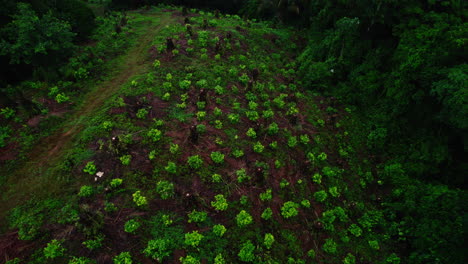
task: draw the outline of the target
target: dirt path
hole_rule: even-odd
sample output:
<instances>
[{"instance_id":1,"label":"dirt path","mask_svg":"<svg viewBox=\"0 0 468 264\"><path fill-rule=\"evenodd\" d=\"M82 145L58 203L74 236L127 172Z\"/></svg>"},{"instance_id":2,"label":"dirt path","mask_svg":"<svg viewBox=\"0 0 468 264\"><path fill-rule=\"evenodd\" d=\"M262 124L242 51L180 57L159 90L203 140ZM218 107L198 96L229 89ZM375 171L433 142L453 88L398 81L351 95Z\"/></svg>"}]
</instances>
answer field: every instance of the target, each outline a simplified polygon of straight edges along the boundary
<instances>
[{"instance_id":1,"label":"dirt path","mask_svg":"<svg viewBox=\"0 0 468 264\"><path fill-rule=\"evenodd\" d=\"M126 54L122 55L121 61L110 78L97 86L94 90L85 95L83 100L83 104L74 109L61 128L51 135L41 140L28 154L28 161L16 170L14 174L9 177L4 187L0 187L2 194L0 204L0 223L4 222L4 218L7 211L29 198L35 196L40 196L44 194L58 193L65 187L60 179L48 179L44 176L44 172L54 164L62 157L66 150L73 146L75 140L81 131L85 128L80 121L91 117L105 102L109 98L119 90L121 85L125 83L133 76L145 73L150 69L151 65L149 58L148 50L154 37L162 28L173 20L169 15L163 15L158 16L160 19L157 23L155 19L148 19L142 27L134 47L130 48Z\"/></svg>"}]
</instances>

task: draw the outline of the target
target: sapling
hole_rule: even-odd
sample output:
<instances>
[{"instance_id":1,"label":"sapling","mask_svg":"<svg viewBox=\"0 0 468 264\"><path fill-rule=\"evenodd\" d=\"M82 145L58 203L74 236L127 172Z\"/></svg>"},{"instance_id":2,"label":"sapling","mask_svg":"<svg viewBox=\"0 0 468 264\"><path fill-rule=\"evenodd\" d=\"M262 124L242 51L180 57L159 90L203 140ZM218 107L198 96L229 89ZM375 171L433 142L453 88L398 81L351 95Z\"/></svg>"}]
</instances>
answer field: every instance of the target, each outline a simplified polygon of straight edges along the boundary
<instances>
[{"instance_id":1,"label":"sapling","mask_svg":"<svg viewBox=\"0 0 468 264\"><path fill-rule=\"evenodd\" d=\"M260 117L257 111L246 111L246 115L249 120L254 121L258 120Z\"/></svg>"},{"instance_id":2,"label":"sapling","mask_svg":"<svg viewBox=\"0 0 468 264\"><path fill-rule=\"evenodd\" d=\"M225 161L224 160L225 155L220 152L214 151L216 152L212 152L210 156L211 156L212 161L216 163L217 164L221 164Z\"/></svg>"},{"instance_id":3,"label":"sapling","mask_svg":"<svg viewBox=\"0 0 468 264\"><path fill-rule=\"evenodd\" d=\"M205 221L206 221L207 217L207 213L205 212L193 210L192 212L188 214L188 223L192 223L193 222L197 223L201 223Z\"/></svg>"},{"instance_id":4,"label":"sapling","mask_svg":"<svg viewBox=\"0 0 468 264\"><path fill-rule=\"evenodd\" d=\"M249 213L242 209L236 217L236 222L239 227L244 227L252 223L253 222L253 218L252 217Z\"/></svg>"},{"instance_id":5,"label":"sapling","mask_svg":"<svg viewBox=\"0 0 468 264\"><path fill-rule=\"evenodd\" d=\"M257 135L254 129L253 128L249 128L247 132L246 131L246 135L250 137L251 138L255 139L257 136Z\"/></svg>"},{"instance_id":6,"label":"sapling","mask_svg":"<svg viewBox=\"0 0 468 264\"><path fill-rule=\"evenodd\" d=\"M52 240L52 241L48 243L46 247L43 249L43 253L46 258L50 258L52 259L63 256L65 251L65 249L59 241L55 239Z\"/></svg>"},{"instance_id":7,"label":"sapling","mask_svg":"<svg viewBox=\"0 0 468 264\"><path fill-rule=\"evenodd\" d=\"M241 248L238 254L238 256L241 261L248 262L253 262L255 259L254 250L255 252L255 247L250 240L247 240L247 242L243 243Z\"/></svg>"},{"instance_id":8,"label":"sapling","mask_svg":"<svg viewBox=\"0 0 468 264\"><path fill-rule=\"evenodd\" d=\"M137 191L132 195L133 199L133 200L138 207L140 207L144 206L148 204L146 197L145 197L141 195L141 191Z\"/></svg>"},{"instance_id":9,"label":"sapling","mask_svg":"<svg viewBox=\"0 0 468 264\"><path fill-rule=\"evenodd\" d=\"M122 156L119 158L122 164L127 166L128 165L130 164L132 157L131 155L125 155L123 156Z\"/></svg>"},{"instance_id":10,"label":"sapling","mask_svg":"<svg viewBox=\"0 0 468 264\"><path fill-rule=\"evenodd\" d=\"M314 198L319 202L323 202L327 199L328 195L327 195L326 191L322 190L320 191L318 191L314 193Z\"/></svg>"},{"instance_id":11,"label":"sapling","mask_svg":"<svg viewBox=\"0 0 468 264\"><path fill-rule=\"evenodd\" d=\"M247 206L248 201L248 197L246 195L242 195L239 200L240 204L245 206L246 204Z\"/></svg>"},{"instance_id":12,"label":"sapling","mask_svg":"<svg viewBox=\"0 0 468 264\"><path fill-rule=\"evenodd\" d=\"M193 232L185 234L185 242L184 240L185 245L191 246L193 247L197 247L200 243L204 236L197 231L193 231Z\"/></svg>"},{"instance_id":13,"label":"sapling","mask_svg":"<svg viewBox=\"0 0 468 264\"><path fill-rule=\"evenodd\" d=\"M239 149L235 149L232 151L232 155L237 158L239 158L243 156L244 154L243 150Z\"/></svg>"},{"instance_id":14,"label":"sapling","mask_svg":"<svg viewBox=\"0 0 468 264\"><path fill-rule=\"evenodd\" d=\"M114 178L116 179L112 179L110 183L111 188L115 188L114 189L122 185L123 181L123 180L119 178Z\"/></svg>"},{"instance_id":15,"label":"sapling","mask_svg":"<svg viewBox=\"0 0 468 264\"><path fill-rule=\"evenodd\" d=\"M92 175L96 174L97 170L96 165L95 167L94 161L91 161L87 163L83 170L85 172L91 175Z\"/></svg>"},{"instance_id":16,"label":"sapling","mask_svg":"<svg viewBox=\"0 0 468 264\"><path fill-rule=\"evenodd\" d=\"M206 105L206 102L202 101L198 101L197 103L197 107L200 111L201 110L205 109Z\"/></svg>"},{"instance_id":17,"label":"sapling","mask_svg":"<svg viewBox=\"0 0 468 264\"><path fill-rule=\"evenodd\" d=\"M272 197L272 189L268 189L264 192L262 194L261 192L259 196L262 201L271 201Z\"/></svg>"},{"instance_id":18,"label":"sapling","mask_svg":"<svg viewBox=\"0 0 468 264\"><path fill-rule=\"evenodd\" d=\"M271 218L273 214L273 213L272 209L268 207L269 208L267 208L262 212L261 217L262 219L267 220L271 219Z\"/></svg>"},{"instance_id":19,"label":"sapling","mask_svg":"<svg viewBox=\"0 0 468 264\"><path fill-rule=\"evenodd\" d=\"M188 157L187 162L189 166L193 169L198 169L202 167L203 161L199 155L196 155Z\"/></svg>"},{"instance_id":20,"label":"sapling","mask_svg":"<svg viewBox=\"0 0 468 264\"><path fill-rule=\"evenodd\" d=\"M168 162L167 166L165 166L165 170L170 173L172 174L176 174L177 172L177 165L173 162Z\"/></svg>"},{"instance_id":21,"label":"sapling","mask_svg":"<svg viewBox=\"0 0 468 264\"><path fill-rule=\"evenodd\" d=\"M288 139L288 146L292 148L296 146L297 144L297 137L295 136L290 136Z\"/></svg>"},{"instance_id":22,"label":"sapling","mask_svg":"<svg viewBox=\"0 0 468 264\"><path fill-rule=\"evenodd\" d=\"M270 233L266 233L264 237L264 244L267 249L271 249L272 246L275 240L274 236Z\"/></svg>"},{"instance_id":23,"label":"sapling","mask_svg":"<svg viewBox=\"0 0 468 264\"><path fill-rule=\"evenodd\" d=\"M136 230L141 226L141 223L134 219L129 219L124 225L124 231L128 233L135 234Z\"/></svg>"},{"instance_id":24,"label":"sapling","mask_svg":"<svg viewBox=\"0 0 468 264\"><path fill-rule=\"evenodd\" d=\"M163 180L158 182L156 188L156 192L160 195L161 199L165 200L170 198L174 196L175 193L174 188L174 184L168 181Z\"/></svg>"},{"instance_id":25,"label":"sapling","mask_svg":"<svg viewBox=\"0 0 468 264\"><path fill-rule=\"evenodd\" d=\"M133 262L131 258L131 256L130 252L121 252L120 254L115 256L113 259L113 263L116 264L132 264Z\"/></svg>"},{"instance_id":26,"label":"sapling","mask_svg":"<svg viewBox=\"0 0 468 264\"><path fill-rule=\"evenodd\" d=\"M218 236L221 237L222 237L227 230L225 226L221 224L217 224L213 226L213 233Z\"/></svg>"},{"instance_id":27,"label":"sapling","mask_svg":"<svg viewBox=\"0 0 468 264\"><path fill-rule=\"evenodd\" d=\"M92 186L85 185L81 187L79 192L78 195L80 197L90 197L92 194L93 196L94 190Z\"/></svg>"},{"instance_id":28,"label":"sapling","mask_svg":"<svg viewBox=\"0 0 468 264\"><path fill-rule=\"evenodd\" d=\"M298 211L299 205L291 201L289 201L284 203L281 209L281 214L285 219L290 218L298 215Z\"/></svg>"},{"instance_id":29,"label":"sapling","mask_svg":"<svg viewBox=\"0 0 468 264\"><path fill-rule=\"evenodd\" d=\"M159 141L162 137L162 131L161 131L158 129L150 129L147 134L148 137L154 142L155 142Z\"/></svg>"},{"instance_id":30,"label":"sapling","mask_svg":"<svg viewBox=\"0 0 468 264\"><path fill-rule=\"evenodd\" d=\"M169 150L171 154L176 154L179 150L179 145L174 143L170 143L170 145Z\"/></svg>"},{"instance_id":31,"label":"sapling","mask_svg":"<svg viewBox=\"0 0 468 264\"><path fill-rule=\"evenodd\" d=\"M221 120L215 120L214 123L215 128L217 129L221 129L223 128L223 124Z\"/></svg>"},{"instance_id":32,"label":"sapling","mask_svg":"<svg viewBox=\"0 0 468 264\"><path fill-rule=\"evenodd\" d=\"M215 196L215 201L212 201L211 204L215 209L219 211L223 211L227 210L228 206L228 203L226 198L221 194L219 194Z\"/></svg>"},{"instance_id":33,"label":"sapling","mask_svg":"<svg viewBox=\"0 0 468 264\"><path fill-rule=\"evenodd\" d=\"M253 148L254 152L258 153L262 153L265 147L258 141L253 145Z\"/></svg>"},{"instance_id":34,"label":"sapling","mask_svg":"<svg viewBox=\"0 0 468 264\"><path fill-rule=\"evenodd\" d=\"M212 182L214 183L218 183L222 182L222 176L218 174L213 174L212 177Z\"/></svg>"},{"instance_id":35,"label":"sapling","mask_svg":"<svg viewBox=\"0 0 468 264\"><path fill-rule=\"evenodd\" d=\"M243 168L236 171L237 178L237 181L240 183L250 180L251 178L247 173L245 169L246 168Z\"/></svg>"}]
</instances>

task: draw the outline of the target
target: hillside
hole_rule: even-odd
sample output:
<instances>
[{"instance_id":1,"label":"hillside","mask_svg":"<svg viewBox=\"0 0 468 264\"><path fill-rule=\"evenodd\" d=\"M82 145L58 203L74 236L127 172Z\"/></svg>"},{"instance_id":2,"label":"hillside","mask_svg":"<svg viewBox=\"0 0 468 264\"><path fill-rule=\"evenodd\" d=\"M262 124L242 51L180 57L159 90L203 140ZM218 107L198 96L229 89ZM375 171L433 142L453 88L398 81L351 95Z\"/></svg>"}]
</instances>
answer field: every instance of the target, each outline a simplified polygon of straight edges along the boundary
<instances>
[{"instance_id":1,"label":"hillside","mask_svg":"<svg viewBox=\"0 0 468 264\"><path fill-rule=\"evenodd\" d=\"M115 16L127 42L113 59L103 60L103 76L93 76L92 67L88 77L76 82L83 92L62 87L50 98L39 95L48 111L24 120L4 119L13 130L18 129L21 133L8 133L7 142L1 151L2 178L0 212L2 234L0 240L1 263L114 263L400 263L400 255L404 255L406 245L395 237L396 227L390 220L393 216L384 207L384 197L395 191L377 174L379 158L367 150L359 119L352 109L339 103L334 97L325 97L310 90L298 76L296 59L307 43L303 32L266 22L242 19L238 16L169 7L150 7ZM69 97L64 103L56 99L59 94ZM399 168L394 167L386 173L397 173ZM91 46L98 47L101 40L97 39ZM111 26L107 35L116 34ZM29 145L24 145L25 137L30 138Z\"/></svg>"}]
</instances>

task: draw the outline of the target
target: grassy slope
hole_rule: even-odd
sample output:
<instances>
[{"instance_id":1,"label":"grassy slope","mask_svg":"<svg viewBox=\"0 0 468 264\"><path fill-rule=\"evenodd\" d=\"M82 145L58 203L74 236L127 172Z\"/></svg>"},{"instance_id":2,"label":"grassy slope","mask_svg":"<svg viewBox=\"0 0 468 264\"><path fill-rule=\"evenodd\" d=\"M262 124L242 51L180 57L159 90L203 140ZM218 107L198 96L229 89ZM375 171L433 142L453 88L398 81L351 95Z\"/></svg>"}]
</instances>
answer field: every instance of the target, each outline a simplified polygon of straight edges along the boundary
<instances>
[{"instance_id":1,"label":"grassy slope","mask_svg":"<svg viewBox=\"0 0 468 264\"><path fill-rule=\"evenodd\" d=\"M283 29L271 29L263 24L247 23L235 17L215 19L212 14L190 15L194 37L187 36L182 18L179 12L133 13L139 34L138 40L117 65L109 80L97 85L70 116L64 127L34 148L29 161L10 178L3 196L1 212L14 207L29 197L44 198L56 193L60 201L41 203L39 198L32 203L33 209L23 209L25 221L38 221L39 215L44 216L42 231L35 233L36 243L15 254L28 259L36 259L36 263L65 263L73 256L85 256L100 263L109 263L111 258L126 251L143 263L152 263L152 259L163 258L165 262L175 262L188 255L211 262L221 254L227 263L236 263L243 259L258 263L314 263L341 263L345 258L351 264L354 257L360 262L383 263L388 253L388 238L378 232L378 226L383 223L381 214L367 196L377 194L369 163L357 145L352 145L349 136L353 120L332 101L306 93L295 78L293 59L297 50L291 43L296 37L293 32ZM42 248L53 239L58 239L67 250L65 255L54 260L44 259ZM82 172L85 164L92 161L105 176L96 182L94 176ZM212 203L220 193L227 199L228 210L217 210ZM101 249L89 250L80 242L103 238ZM200 245L190 245L186 234L196 231L203 235ZM174 38L180 54L164 50L166 37ZM125 223L133 218L141 225L133 234L124 231ZM77 193L81 183L91 187L92 194L68 195L64 193ZM224 236L219 237L211 230L216 223L228 228ZM204 163L198 168L188 163L189 156L199 155ZM237 220L244 210L253 218L245 227ZM276 240L270 250L264 243L265 234L272 234ZM148 203L137 206L134 194L140 191ZM224 161L218 164L213 161L212 152L224 153ZM260 69L258 80L250 87L247 80L253 79L254 69ZM206 132L192 132L191 125L205 125ZM193 212L207 213L204 221L195 220ZM268 133L268 127L274 122L280 127L276 133ZM111 179L123 178L123 185L112 186ZM271 220L261 215L269 207L272 211ZM20 234L33 230L32 225L23 225ZM328 197L322 202L314 194L320 191ZM150 132L162 131L161 138L151 137ZM247 136L249 128L257 132L255 137ZM155 68L150 67L154 59L162 64ZM254 150L255 144L265 147L261 152ZM203 30L203 17L211 24ZM235 150L242 150L244 155L236 158ZM191 84L184 88L180 85L185 79ZM212 179L213 174L221 175L220 181ZM285 205L292 205L289 218ZM170 167L170 161L176 165L175 173ZM368 241L377 241L379 250ZM237 123L228 115L240 117ZM273 198L265 199L269 189ZM244 168L247 177L239 176ZM155 45L148 54L150 43ZM112 124L109 130L103 123ZM203 98L205 105L197 104ZM121 161L130 158L129 164ZM198 140L191 140L196 133Z\"/></svg>"},{"instance_id":2,"label":"grassy slope","mask_svg":"<svg viewBox=\"0 0 468 264\"><path fill-rule=\"evenodd\" d=\"M147 52L155 35L165 26L174 21L168 15L160 14L153 14L145 16L134 14L139 18L135 22L137 37L135 45L113 63L115 64L107 80L97 84L83 99L83 103L74 109L61 129L44 139L29 152L27 162L20 167L10 176L2 189L2 200L0 204L0 222L4 222L5 213L10 209L18 205L32 196L40 198L51 193L60 193L66 183L65 179L59 178L52 171L54 166L60 162L67 150L77 144L77 138L89 121L92 116L104 111L103 106L105 102L115 96L115 92L119 90L121 85L127 82L131 77L146 72L151 65Z\"/></svg>"}]
</instances>

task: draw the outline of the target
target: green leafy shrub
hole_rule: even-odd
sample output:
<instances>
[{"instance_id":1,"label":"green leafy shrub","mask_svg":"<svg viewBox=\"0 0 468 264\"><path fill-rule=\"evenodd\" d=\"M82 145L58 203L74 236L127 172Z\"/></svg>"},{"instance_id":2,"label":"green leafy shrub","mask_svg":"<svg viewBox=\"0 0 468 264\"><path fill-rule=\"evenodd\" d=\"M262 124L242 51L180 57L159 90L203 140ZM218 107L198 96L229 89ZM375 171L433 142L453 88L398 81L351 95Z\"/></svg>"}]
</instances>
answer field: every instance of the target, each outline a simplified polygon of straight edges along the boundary
<instances>
[{"instance_id":1,"label":"green leafy shrub","mask_svg":"<svg viewBox=\"0 0 468 264\"><path fill-rule=\"evenodd\" d=\"M154 142L155 142L159 141L162 137L162 131L161 131L158 129L150 129L147 134L148 137Z\"/></svg>"},{"instance_id":2,"label":"green leafy shrub","mask_svg":"<svg viewBox=\"0 0 468 264\"><path fill-rule=\"evenodd\" d=\"M261 193L260 192L259 198L263 201L271 201L272 197L272 191L271 189L267 189L265 192Z\"/></svg>"},{"instance_id":3,"label":"green leafy shrub","mask_svg":"<svg viewBox=\"0 0 468 264\"><path fill-rule=\"evenodd\" d=\"M173 162L168 162L167 166L165 166L165 169L168 173L175 174L177 173L177 165Z\"/></svg>"},{"instance_id":4,"label":"green leafy shrub","mask_svg":"<svg viewBox=\"0 0 468 264\"><path fill-rule=\"evenodd\" d=\"M271 218L273 214L273 212L271 208L267 208L262 212L261 217L262 219L267 220L271 219Z\"/></svg>"},{"instance_id":5,"label":"green leafy shrub","mask_svg":"<svg viewBox=\"0 0 468 264\"><path fill-rule=\"evenodd\" d=\"M228 114L228 120L233 124L237 124L240 120L240 116L238 114L230 113L232 114Z\"/></svg>"},{"instance_id":6,"label":"green leafy shrub","mask_svg":"<svg viewBox=\"0 0 468 264\"><path fill-rule=\"evenodd\" d=\"M102 236L98 236L98 237L92 240L87 240L82 243L85 247L91 250L93 250L98 249L102 247L102 242L104 238Z\"/></svg>"},{"instance_id":7,"label":"green leafy shrub","mask_svg":"<svg viewBox=\"0 0 468 264\"><path fill-rule=\"evenodd\" d=\"M92 260L85 257L72 257L70 261L69 260L68 264L93 264L96 262Z\"/></svg>"},{"instance_id":8,"label":"green leafy shrub","mask_svg":"<svg viewBox=\"0 0 468 264\"><path fill-rule=\"evenodd\" d=\"M227 230L225 226L220 224L217 224L213 226L213 232L216 236L221 237L222 237Z\"/></svg>"},{"instance_id":9,"label":"green leafy shrub","mask_svg":"<svg viewBox=\"0 0 468 264\"><path fill-rule=\"evenodd\" d=\"M349 252L343 260L343 264L355 264L356 262L356 257L350 253Z\"/></svg>"},{"instance_id":10,"label":"green leafy shrub","mask_svg":"<svg viewBox=\"0 0 468 264\"><path fill-rule=\"evenodd\" d=\"M355 236L358 237L362 235L362 230L358 225L354 224L352 224L348 229L349 232Z\"/></svg>"},{"instance_id":11,"label":"green leafy shrub","mask_svg":"<svg viewBox=\"0 0 468 264\"><path fill-rule=\"evenodd\" d=\"M163 180L158 182L156 188L156 192L160 195L161 199L165 200L173 197L175 193L174 188L174 184L168 181Z\"/></svg>"},{"instance_id":12,"label":"green leafy shrub","mask_svg":"<svg viewBox=\"0 0 468 264\"><path fill-rule=\"evenodd\" d=\"M287 180L283 178L280 183L280 188L283 189L289 186L290 184Z\"/></svg>"},{"instance_id":13,"label":"green leafy shrub","mask_svg":"<svg viewBox=\"0 0 468 264\"><path fill-rule=\"evenodd\" d=\"M123 156L122 156L119 158L122 164L126 166L130 165L130 164L132 157L131 155L125 155Z\"/></svg>"},{"instance_id":14,"label":"green leafy shrub","mask_svg":"<svg viewBox=\"0 0 468 264\"><path fill-rule=\"evenodd\" d=\"M193 169L198 169L202 167L203 161L199 155L196 155L188 157L187 162L189 166Z\"/></svg>"},{"instance_id":15,"label":"green leafy shrub","mask_svg":"<svg viewBox=\"0 0 468 264\"><path fill-rule=\"evenodd\" d=\"M157 240L152 240L148 241L147 247L143 250L143 252L147 257L151 257L159 262L163 261L165 258L170 256L173 250L173 246L170 240L168 239L155 239Z\"/></svg>"},{"instance_id":16,"label":"green leafy shrub","mask_svg":"<svg viewBox=\"0 0 468 264\"><path fill-rule=\"evenodd\" d=\"M266 233L264 237L264 244L267 249L271 249L272 246L275 240L274 236L270 233Z\"/></svg>"},{"instance_id":17,"label":"green leafy shrub","mask_svg":"<svg viewBox=\"0 0 468 264\"><path fill-rule=\"evenodd\" d=\"M265 147L258 141L253 145L253 148L254 152L258 153L262 153Z\"/></svg>"},{"instance_id":18,"label":"green leafy shrub","mask_svg":"<svg viewBox=\"0 0 468 264\"><path fill-rule=\"evenodd\" d=\"M337 252L337 245L335 241L333 239L329 238L327 238L323 246L323 249L326 253L331 254L336 254Z\"/></svg>"},{"instance_id":19,"label":"green leafy shrub","mask_svg":"<svg viewBox=\"0 0 468 264\"><path fill-rule=\"evenodd\" d=\"M252 121L257 121L260 117L257 111L247 111L245 112L248 119Z\"/></svg>"},{"instance_id":20,"label":"green leafy shrub","mask_svg":"<svg viewBox=\"0 0 468 264\"><path fill-rule=\"evenodd\" d=\"M95 167L94 161L89 161L91 162L88 162L85 166L83 170L84 172L89 174L92 175L96 174L97 170L96 165Z\"/></svg>"},{"instance_id":21,"label":"green leafy shrub","mask_svg":"<svg viewBox=\"0 0 468 264\"><path fill-rule=\"evenodd\" d=\"M270 124L267 129L267 133L270 135L274 135L278 133L279 129L279 127L277 123L274 122Z\"/></svg>"},{"instance_id":22,"label":"green leafy shrub","mask_svg":"<svg viewBox=\"0 0 468 264\"><path fill-rule=\"evenodd\" d=\"M243 150L239 149L233 149L232 154L234 157L239 158L243 156L244 154Z\"/></svg>"},{"instance_id":23,"label":"green leafy shrub","mask_svg":"<svg viewBox=\"0 0 468 264\"><path fill-rule=\"evenodd\" d=\"M214 123L214 127L217 129L221 129L223 128L223 124L221 120L215 120Z\"/></svg>"},{"instance_id":24,"label":"green leafy shrub","mask_svg":"<svg viewBox=\"0 0 468 264\"><path fill-rule=\"evenodd\" d=\"M118 209L115 205L114 203L105 201L104 204L104 211L108 213L116 212Z\"/></svg>"},{"instance_id":25,"label":"green leafy shrub","mask_svg":"<svg viewBox=\"0 0 468 264\"><path fill-rule=\"evenodd\" d=\"M313 181L318 184L321 184L322 182L322 177L319 173L315 173L312 178L313 178Z\"/></svg>"},{"instance_id":26,"label":"green leafy shrub","mask_svg":"<svg viewBox=\"0 0 468 264\"><path fill-rule=\"evenodd\" d=\"M130 252L121 252L120 254L115 256L113 259L113 263L116 264L133 264L133 263Z\"/></svg>"},{"instance_id":27,"label":"green leafy shrub","mask_svg":"<svg viewBox=\"0 0 468 264\"><path fill-rule=\"evenodd\" d=\"M300 135L300 142L305 145L307 145L310 141L309 136L306 134L302 135Z\"/></svg>"},{"instance_id":28,"label":"green leafy shrub","mask_svg":"<svg viewBox=\"0 0 468 264\"><path fill-rule=\"evenodd\" d=\"M251 178L247 173L245 168L243 168L236 171L237 178L237 181L240 183L247 181L249 181Z\"/></svg>"},{"instance_id":29,"label":"green leafy shrub","mask_svg":"<svg viewBox=\"0 0 468 264\"><path fill-rule=\"evenodd\" d=\"M253 221L253 219L251 215L244 210L241 210L237 216L236 217L236 221L238 226L240 227L244 227L252 223Z\"/></svg>"},{"instance_id":30,"label":"green leafy shrub","mask_svg":"<svg viewBox=\"0 0 468 264\"><path fill-rule=\"evenodd\" d=\"M213 111L213 115L216 117L218 117L222 116L223 113L222 110L217 107L215 107Z\"/></svg>"},{"instance_id":31,"label":"green leafy shrub","mask_svg":"<svg viewBox=\"0 0 468 264\"><path fill-rule=\"evenodd\" d=\"M227 210L228 206L228 203L226 199L223 194L217 194L219 195L215 195L215 201L212 201L211 204L216 210L223 211Z\"/></svg>"},{"instance_id":32,"label":"green leafy shrub","mask_svg":"<svg viewBox=\"0 0 468 264\"><path fill-rule=\"evenodd\" d=\"M0 111L0 115L3 115L6 119L10 119L14 117L15 114L15 110L9 107L4 107L6 108L1 108Z\"/></svg>"},{"instance_id":33,"label":"green leafy shrub","mask_svg":"<svg viewBox=\"0 0 468 264\"><path fill-rule=\"evenodd\" d=\"M334 198L335 196L335 198L340 196L340 194L337 187L335 186L333 186L329 188L329 192Z\"/></svg>"},{"instance_id":34,"label":"green leafy shrub","mask_svg":"<svg viewBox=\"0 0 468 264\"><path fill-rule=\"evenodd\" d=\"M370 247L371 248L375 250L379 250L380 248L379 242L376 240L372 240L368 241L368 243Z\"/></svg>"},{"instance_id":35,"label":"green leafy shrub","mask_svg":"<svg viewBox=\"0 0 468 264\"><path fill-rule=\"evenodd\" d=\"M146 197L145 197L141 195L141 191L137 191L132 195L133 199L133 200L138 207L140 207L144 206L148 204Z\"/></svg>"},{"instance_id":36,"label":"green leafy shrub","mask_svg":"<svg viewBox=\"0 0 468 264\"><path fill-rule=\"evenodd\" d=\"M212 182L214 183L218 183L222 182L222 176L220 174L216 174L216 173L212 175Z\"/></svg>"},{"instance_id":37,"label":"green leafy shrub","mask_svg":"<svg viewBox=\"0 0 468 264\"><path fill-rule=\"evenodd\" d=\"M249 128L247 132L246 133L247 136L251 138L255 139L257 135L254 129L253 128Z\"/></svg>"},{"instance_id":38,"label":"green leafy shrub","mask_svg":"<svg viewBox=\"0 0 468 264\"><path fill-rule=\"evenodd\" d=\"M303 200L302 199L301 204L304 208L310 208L311 205L309 200Z\"/></svg>"},{"instance_id":39,"label":"green leafy shrub","mask_svg":"<svg viewBox=\"0 0 468 264\"><path fill-rule=\"evenodd\" d=\"M244 243L243 243L241 248L238 254L239 259L244 262L253 262L255 259L254 250L255 252L255 247L251 241L249 240L248 240Z\"/></svg>"},{"instance_id":40,"label":"green leafy shrub","mask_svg":"<svg viewBox=\"0 0 468 264\"><path fill-rule=\"evenodd\" d=\"M216 256L214 260L214 264L226 264L226 262L221 253L220 253L217 255Z\"/></svg>"},{"instance_id":41,"label":"green leafy shrub","mask_svg":"<svg viewBox=\"0 0 468 264\"><path fill-rule=\"evenodd\" d=\"M225 161L224 160L225 155L220 152L214 151L216 152L212 152L210 156L214 163L215 162L217 164L221 164Z\"/></svg>"},{"instance_id":42,"label":"green leafy shrub","mask_svg":"<svg viewBox=\"0 0 468 264\"><path fill-rule=\"evenodd\" d=\"M281 209L281 213L283 217L287 219L298 215L298 211L299 205L291 201L289 201L284 203Z\"/></svg>"},{"instance_id":43,"label":"green leafy shrub","mask_svg":"<svg viewBox=\"0 0 468 264\"><path fill-rule=\"evenodd\" d=\"M52 241L47 244L47 245L43 250L44 255L46 258L50 258L52 259L64 256L65 250L62 245L58 240L53 239Z\"/></svg>"},{"instance_id":44,"label":"green leafy shrub","mask_svg":"<svg viewBox=\"0 0 468 264\"><path fill-rule=\"evenodd\" d=\"M205 222L207 218L207 214L206 212L193 210L192 212L188 214L188 223L192 223L192 222L196 223L200 223Z\"/></svg>"},{"instance_id":45,"label":"green leafy shrub","mask_svg":"<svg viewBox=\"0 0 468 264\"><path fill-rule=\"evenodd\" d=\"M221 86L220 85L216 85L214 89L215 89L216 94L221 95L223 95L225 93L225 89Z\"/></svg>"},{"instance_id":46,"label":"green leafy shrub","mask_svg":"<svg viewBox=\"0 0 468 264\"><path fill-rule=\"evenodd\" d=\"M185 256L187 257L180 257L179 260L180 260L182 264L200 264L201 262L196 258L190 255Z\"/></svg>"},{"instance_id":47,"label":"green leafy shrub","mask_svg":"<svg viewBox=\"0 0 468 264\"><path fill-rule=\"evenodd\" d=\"M124 231L128 233L135 234L136 230L140 228L141 224L140 222L134 219L129 219L124 225Z\"/></svg>"},{"instance_id":48,"label":"green leafy shrub","mask_svg":"<svg viewBox=\"0 0 468 264\"><path fill-rule=\"evenodd\" d=\"M145 119L148 116L149 112L147 109L143 108L141 109L139 109L136 114L137 118L141 119Z\"/></svg>"},{"instance_id":49,"label":"green leafy shrub","mask_svg":"<svg viewBox=\"0 0 468 264\"><path fill-rule=\"evenodd\" d=\"M272 119L270 118L274 117L274 111L270 109L266 110L265 109L262 113L262 117L266 119Z\"/></svg>"},{"instance_id":50,"label":"green leafy shrub","mask_svg":"<svg viewBox=\"0 0 468 264\"><path fill-rule=\"evenodd\" d=\"M176 154L179 150L179 146L178 144L170 143L169 152L172 154Z\"/></svg>"},{"instance_id":51,"label":"green leafy shrub","mask_svg":"<svg viewBox=\"0 0 468 264\"><path fill-rule=\"evenodd\" d=\"M185 242L184 240L185 245L191 246L194 247L198 247L198 246L203 238L204 236L197 231L193 231L193 232L185 234Z\"/></svg>"},{"instance_id":52,"label":"green leafy shrub","mask_svg":"<svg viewBox=\"0 0 468 264\"><path fill-rule=\"evenodd\" d=\"M80 197L89 197L93 195L94 194L94 190L92 186L85 185L81 187L79 192L78 195Z\"/></svg>"}]
</instances>

